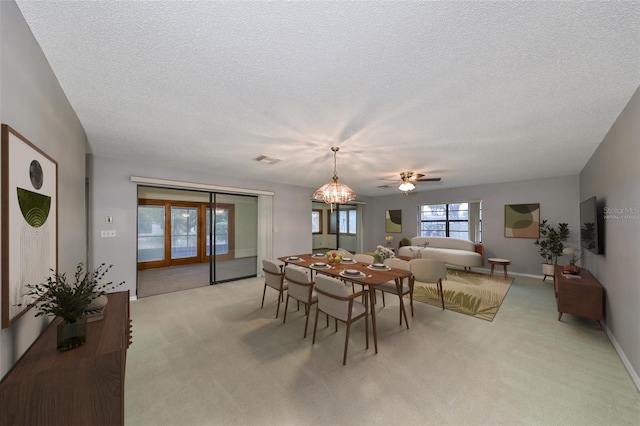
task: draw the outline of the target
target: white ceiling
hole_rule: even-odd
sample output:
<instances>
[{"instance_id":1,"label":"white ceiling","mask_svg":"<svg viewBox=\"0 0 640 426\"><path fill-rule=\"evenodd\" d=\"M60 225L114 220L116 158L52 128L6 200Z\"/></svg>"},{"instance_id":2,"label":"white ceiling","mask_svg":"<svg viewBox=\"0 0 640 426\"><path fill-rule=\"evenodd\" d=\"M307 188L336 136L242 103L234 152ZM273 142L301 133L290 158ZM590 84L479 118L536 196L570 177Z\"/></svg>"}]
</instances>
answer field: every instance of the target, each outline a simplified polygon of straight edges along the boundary
<instances>
[{"instance_id":1,"label":"white ceiling","mask_svg":"<svg viewBox=\"0 0 640 426\"><path fill-rule=\"evenodd\" d=\"M420 190L578 174L640 84L640 2L382 2L347 2L143 1L42 2L16 0L85 129L92 152L96 155L139 159L173 167L237 174L262 181L293 183L314 188L330 181L333 164L330 146L339 146L338 171L339 179L363 195L388 195L398 190L375 188L406 169L443 178L441 183L419 183ZM262 154L282 160L273 166L252 159Z\"/></svg>"}]
</instances>

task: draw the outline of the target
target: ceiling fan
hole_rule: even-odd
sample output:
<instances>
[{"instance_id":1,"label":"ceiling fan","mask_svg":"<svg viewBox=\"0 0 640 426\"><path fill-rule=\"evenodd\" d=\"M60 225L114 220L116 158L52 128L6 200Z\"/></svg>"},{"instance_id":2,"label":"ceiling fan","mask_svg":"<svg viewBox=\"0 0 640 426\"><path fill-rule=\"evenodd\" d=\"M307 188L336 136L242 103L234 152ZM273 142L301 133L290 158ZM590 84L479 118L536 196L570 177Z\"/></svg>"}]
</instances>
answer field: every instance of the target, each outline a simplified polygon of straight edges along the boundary
<instances>
[{"instance_id":1,"label":"ceiling fan","mask_svg":"<svg viewBox=\"0 0 640 426\"><path fill-rule=\"evenodd\" d=\"M441 177L434 177L430 178L421 173L415 173L411 171L405 171L400 173L400 184L398 189L404 192L408 195L409 192L416 188L415 184L419 182L436 182L441 181ZM388 188L393 186L396 184L386 184L377 187L381 188Z\"/></svg>"}]
</instances>

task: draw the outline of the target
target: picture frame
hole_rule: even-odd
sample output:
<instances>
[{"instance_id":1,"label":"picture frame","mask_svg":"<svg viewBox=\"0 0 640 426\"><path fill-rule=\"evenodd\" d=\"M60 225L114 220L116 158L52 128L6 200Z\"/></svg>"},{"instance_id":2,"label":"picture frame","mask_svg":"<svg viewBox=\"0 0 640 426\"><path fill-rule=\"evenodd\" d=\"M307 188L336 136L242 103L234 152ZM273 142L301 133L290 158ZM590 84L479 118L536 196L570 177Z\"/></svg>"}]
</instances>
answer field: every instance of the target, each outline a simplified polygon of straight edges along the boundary
<instances>
[{"instance_id":1,"label":"picture frame","mask_svg":"<svg viewBox=\"0 0 640 426\"><path fill-rule=\"evenodd\" d=\"M386 210L385 217L385 232L390 233L402 233L402 210Z\"/></svg>"},{"instance_id":2,"label":"picture frame","mask_svg":"<svg viewBox=\"0 0 640 426\"><path fill-rule=\"evenodd\" d=\"M27 284L37 284L43 282L54 272L58 270L58 165L56 161L19 133L6 124L1 124L1 169L2 247L1 266L2 328L8 328L29 310L28 304L33 301L27 295Z\"/></svg>"},{"instance_id":3,"label":"picture frame","mask_svg":"<svg viewBox=\"0 0 640 426\"><path fill-rule=\"evenodd\" d=\"M528 238L535 239L539 238L540 212L540 203L530 203L528 204L515 204L505 205L504 222L504 234L505 238Z\"/></svg>"}]
</instances>

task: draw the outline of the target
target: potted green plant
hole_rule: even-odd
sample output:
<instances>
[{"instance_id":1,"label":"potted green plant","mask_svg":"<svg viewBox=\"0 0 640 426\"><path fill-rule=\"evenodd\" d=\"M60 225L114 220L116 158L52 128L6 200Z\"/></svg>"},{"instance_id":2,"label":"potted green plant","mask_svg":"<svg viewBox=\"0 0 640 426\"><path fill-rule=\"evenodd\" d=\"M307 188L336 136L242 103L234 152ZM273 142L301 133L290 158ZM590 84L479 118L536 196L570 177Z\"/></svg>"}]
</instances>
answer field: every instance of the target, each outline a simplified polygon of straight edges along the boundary
<instances>
[{"instance_id":1,"label":"potted green plant","mask_svg":"<svg viewBox=\"0 0 640 426\"><path fill-rule=\"evenodd\" d=\"M399 248L404 247L402 246L407 246L411 245L411 239L408 237L404 237L400 240L399 244Z\"/></svg>"},{"instance_id":2,"label":"potted green plant","mask_svg":"<svg viewBox=\"0 0 640 426\"><path fill-rule=\"evenodd\" d=\"M53 270L51 275L44 281L38 284L27 284L28 291L26 295L34 297L33 302L29 303L27 307L35 307L37 311L36 317L45 315L62 317L62 321L58 324L57 349L61 351L72 349L86 343L86 318L83 318L83 314L88 305L95 299L107 294L108 290L124 284L124 281L116 285L111 282L102 281L112 265L107 266L103 263L92 271L85 271L84 262L77 265L74 275L74 281L68 280L65 273L60 274Z\"/></svg>"},{"instance_id":3,"label":"potted green plant","mask_svg":"<svg viewBox=\"0 0 640 426\"><path fill-rule=\"evenodd\" d=\"M554 271L554 266L557 265L558 257L563 255L564 245L568 240L570 235L570 231L567 223L560 223L555 227L549 224L547 220L543 220L539 225L540 233L540 237L534 242L539 248L538 252L544 260L542 267L544 277L543 280L548 276L553 277Z\"/></svg>"}]
</instances>

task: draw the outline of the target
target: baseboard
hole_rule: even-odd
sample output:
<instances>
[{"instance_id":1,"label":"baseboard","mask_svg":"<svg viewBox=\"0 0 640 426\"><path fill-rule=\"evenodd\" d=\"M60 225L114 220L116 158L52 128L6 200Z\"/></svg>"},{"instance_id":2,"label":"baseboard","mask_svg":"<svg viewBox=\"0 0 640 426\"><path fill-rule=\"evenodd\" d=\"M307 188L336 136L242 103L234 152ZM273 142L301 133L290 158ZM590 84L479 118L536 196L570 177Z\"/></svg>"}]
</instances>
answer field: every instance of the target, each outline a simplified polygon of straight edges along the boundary
<instances>
[{"instance_id":1,"label":"baseboard","mask_svg":"<svg viewBox=\"0 0 640 426\"><path fill-rule=\"evenodd\" d=\"M613 334L604 322L604 329L606 333L614 348L619 356L636 387L640 393L640 377L633 367L615 338Z\"/></svg>"},{"instance_id":2,"label":"baseboard","mask_svg":"<svg viewBox=\"0 0 640 426\"><path fill-rule=\"evenodd\" d=\"M137 295L132 295L134 296L130 296L130 301L136 301L137 299Z\"/></svg>"}]
</instances>

